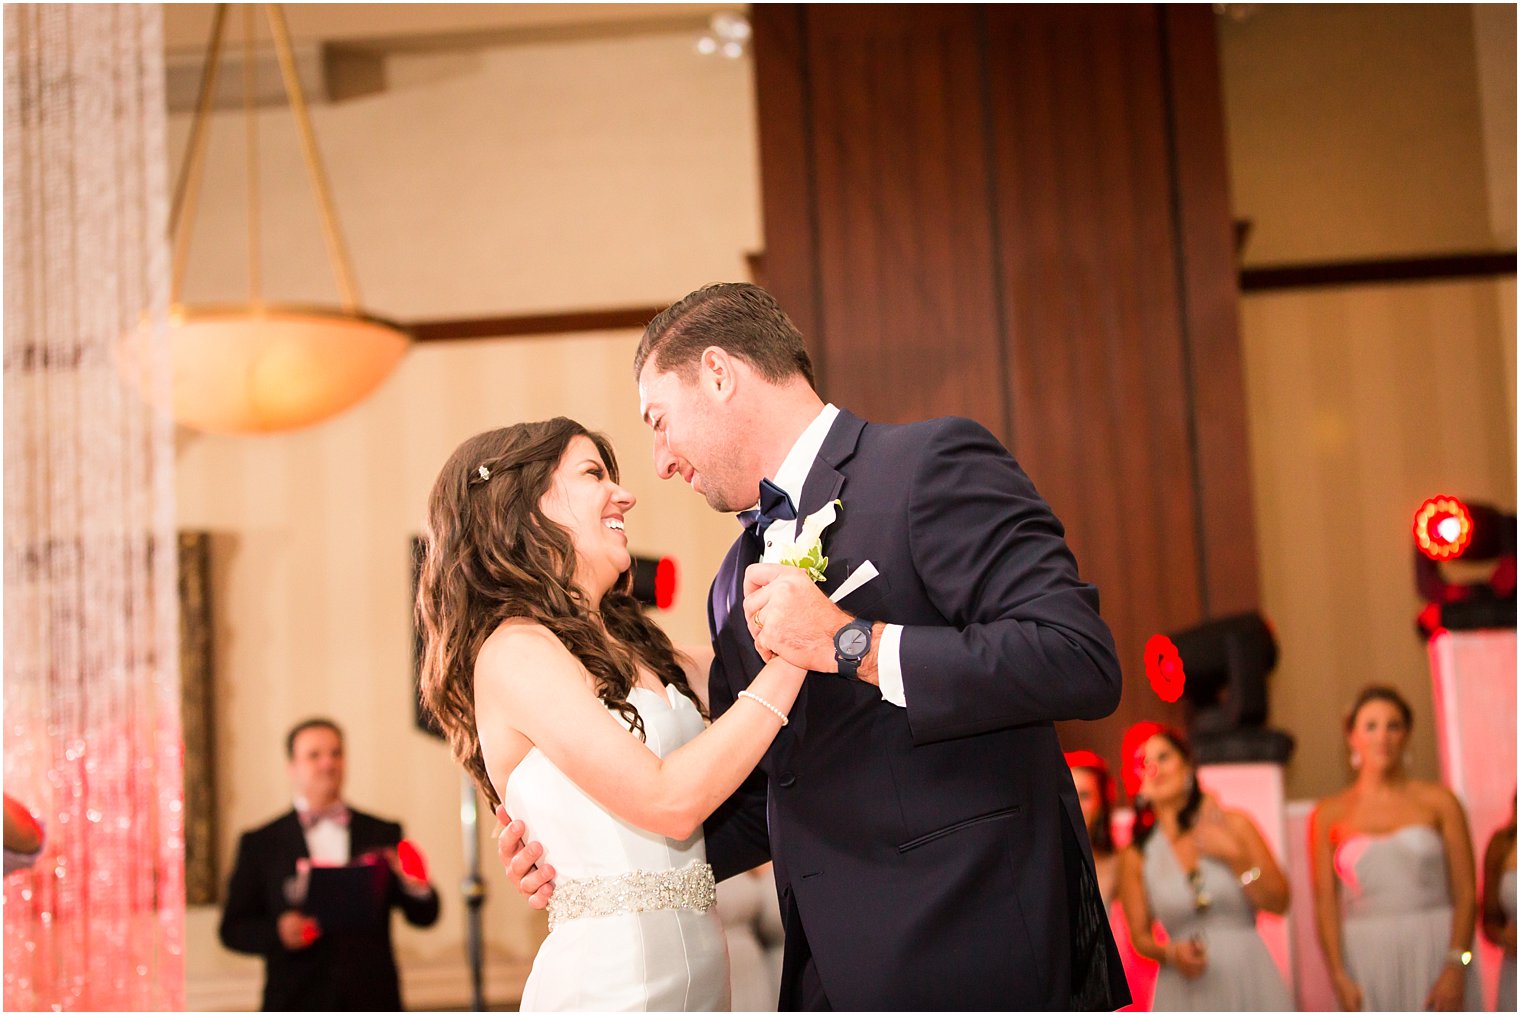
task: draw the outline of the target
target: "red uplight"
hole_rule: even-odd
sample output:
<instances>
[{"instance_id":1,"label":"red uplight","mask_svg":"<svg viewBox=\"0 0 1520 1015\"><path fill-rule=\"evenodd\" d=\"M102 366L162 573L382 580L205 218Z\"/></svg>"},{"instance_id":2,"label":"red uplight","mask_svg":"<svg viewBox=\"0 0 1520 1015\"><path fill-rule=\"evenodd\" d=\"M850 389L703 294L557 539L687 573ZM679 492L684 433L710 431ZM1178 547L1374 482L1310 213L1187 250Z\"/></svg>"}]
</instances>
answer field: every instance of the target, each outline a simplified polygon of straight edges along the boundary
<instances>
[{"instance_id":1,"label":"red uplight","mask_svg":"<svg viewBox=\"0 0 1520 1015\"><path fill-rule=\"evenodd\" d=\"M1424 502L1414 516L1413 531L1418 549L1430 559L1438 562L1457 558L1468 549L1473 537L1473 519L1468 507L1455 497L1437 496Z\"/></svg>"},{"instance_id":2,"label":"red uplight","mask_svg":"<svg viewBox=\"0 0 1520 1015\"><path fill-rule=\"evenodd\" d=\"M669 557L661 557L657 563L655 578L655 604L660 610L669 609L674 601L677 584L677 571L674 559Z\"/></svg>"},{"instance_id":3,"label":"red uplight","mask_svg":"<svg viewBox=\"0 0 1520 1015\"><path fill-rule=\"evenodd\" d=\"M1156 634L1149 639L1144 650L1145 670L1151 686L1160 699L1169 703L1176 702L1182 695L1185 685L1185 670L1175 645L1166 635Z\"/></svg>"}]
</instances>

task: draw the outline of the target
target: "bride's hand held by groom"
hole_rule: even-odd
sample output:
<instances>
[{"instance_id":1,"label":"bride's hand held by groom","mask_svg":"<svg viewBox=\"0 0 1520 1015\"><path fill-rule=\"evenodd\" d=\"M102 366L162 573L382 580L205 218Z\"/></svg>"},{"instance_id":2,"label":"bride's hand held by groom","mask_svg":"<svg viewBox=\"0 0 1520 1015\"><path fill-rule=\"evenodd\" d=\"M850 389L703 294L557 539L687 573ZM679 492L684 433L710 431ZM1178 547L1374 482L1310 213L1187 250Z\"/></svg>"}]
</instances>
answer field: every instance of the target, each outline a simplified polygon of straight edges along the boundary
<instances>
[{"instance_id":1,"label":"bride's hand held by groom","mask_svg":"<svg viewBox=\"0 0 1520 1015\"><path fill-rule=\"evenodd\" d=\"M768 662L777 655L794 665L813 672L830 673L838 671L833 635L856 618L832 603L805 571L792 565L757 563L749 566L745 572L743 609L750 634L762 659ZM875 641L858 668L857 677L869 683L876 683Z\"/></svg>"}]
</instances>

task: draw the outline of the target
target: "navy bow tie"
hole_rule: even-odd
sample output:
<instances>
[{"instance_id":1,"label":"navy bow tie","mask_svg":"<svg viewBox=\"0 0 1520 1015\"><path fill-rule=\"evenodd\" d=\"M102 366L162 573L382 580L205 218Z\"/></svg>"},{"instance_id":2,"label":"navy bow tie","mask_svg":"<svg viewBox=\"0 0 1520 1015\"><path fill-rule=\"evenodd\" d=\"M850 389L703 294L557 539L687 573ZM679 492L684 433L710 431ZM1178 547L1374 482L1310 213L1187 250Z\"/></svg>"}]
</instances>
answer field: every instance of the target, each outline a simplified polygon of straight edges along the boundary
<instances>
[{"instance_id":1,"label":"navy bow tie","mask_svg":"<svg viewBox=\"0 0 1520 1015\"><path fill-rule=\"evenodd\" d=\"M761 479L759 487L759 507L739 513L738 518L745 528L763 538L765 529L772 522L780 520L794 520L797 516L795 508L787 492L768 479Z\"/></svg>"}]
</instances>

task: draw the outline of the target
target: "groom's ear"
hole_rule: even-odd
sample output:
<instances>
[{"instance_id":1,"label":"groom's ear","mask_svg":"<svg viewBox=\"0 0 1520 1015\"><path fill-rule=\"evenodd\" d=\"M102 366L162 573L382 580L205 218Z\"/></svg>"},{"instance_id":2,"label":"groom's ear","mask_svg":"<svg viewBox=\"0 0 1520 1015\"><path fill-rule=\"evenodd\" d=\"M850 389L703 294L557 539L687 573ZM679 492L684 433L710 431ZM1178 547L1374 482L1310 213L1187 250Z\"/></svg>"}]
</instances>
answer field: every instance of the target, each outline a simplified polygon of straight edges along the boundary
<instances>
[{"instance_id":1,"label":"groom's ear","mask_svg":"<svg viewBox=\"0 0 1520 1015\"><path fill-rule=\"evenodd\" d=\"M736 370L737 361L726 350L716 346L710 346L703 351L699 363L699 381L704 389L725 400L733 395L737 379Z\"/></svg>"}]
</instances>

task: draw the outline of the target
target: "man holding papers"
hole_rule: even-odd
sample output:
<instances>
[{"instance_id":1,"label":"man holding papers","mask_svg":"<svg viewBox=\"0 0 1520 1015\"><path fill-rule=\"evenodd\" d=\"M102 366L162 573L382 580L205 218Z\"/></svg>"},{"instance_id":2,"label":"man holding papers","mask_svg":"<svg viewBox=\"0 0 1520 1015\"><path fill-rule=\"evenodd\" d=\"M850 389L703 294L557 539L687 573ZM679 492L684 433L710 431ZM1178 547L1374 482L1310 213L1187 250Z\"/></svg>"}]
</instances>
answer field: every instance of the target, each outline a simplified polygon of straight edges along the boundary
<instances>
[{"instance_id":1,"label":"man holding papers","mask_svg":"<svg viewBox=\"0 0 1520 1015\"><path fill-rule=\"evenodd\" d=\"M431 926L439 916L439 897L420 871L406 869L396 854L403 835L400 825L351 809L341 799L344 771L342 731L328 719L310 719L296 726L287 737L288 769L295 801L293 809L265 826L242 835L220 925L220 939L229 949L264 956L266 964L263 1010L401 1010L401 999L390 934L390 908L395 905L414 926Z\"/></svg>"}]
</instances>

